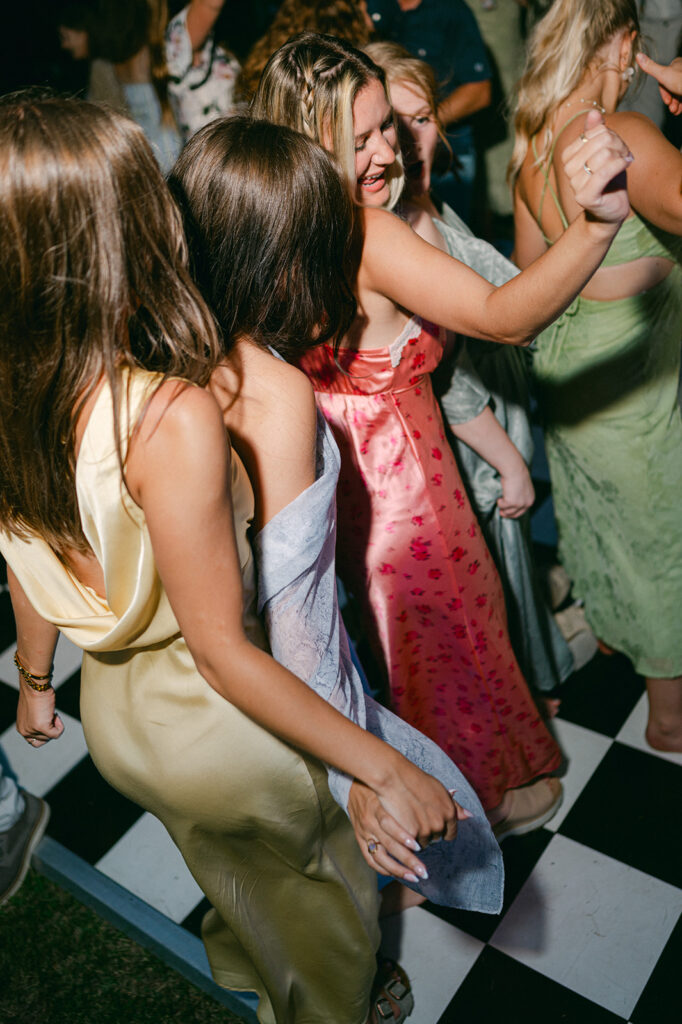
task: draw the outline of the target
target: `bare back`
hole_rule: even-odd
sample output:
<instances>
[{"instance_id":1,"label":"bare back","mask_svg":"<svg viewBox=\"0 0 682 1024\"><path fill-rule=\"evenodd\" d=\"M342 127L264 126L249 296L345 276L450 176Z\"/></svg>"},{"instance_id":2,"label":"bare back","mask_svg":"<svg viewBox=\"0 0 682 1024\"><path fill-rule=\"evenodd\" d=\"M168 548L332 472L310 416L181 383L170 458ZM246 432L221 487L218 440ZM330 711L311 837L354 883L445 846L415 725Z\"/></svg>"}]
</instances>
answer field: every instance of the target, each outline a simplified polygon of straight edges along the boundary
<instances>
[{"instance_id":1,"label":"bare back","mask_svg":"<svg viewBox=\"0 0 682 1024\"><path fill-rule=\"evenodd\" d=\"M585 118L568 109L558 116L554 133L554 144L546 161L538 167L534 147L530 146L517 181L515 193L516 261L523 268L539 256L562 235L567 226L577 218L580 212L567 178L561 157L565 149L581 137ZM651 191L651 165L661 146L652 151L652 140L657 143L655 126L645 118L630 114L613 114L606 117L606 124L630 144L635 160L628 172L628 191L631 201L631 218L637 211L652 221L657 212L648 201L646 193ZM585 298L606 301L628 297L652 288L669 274L673 265L672 261L656 256L645 256L616 266L600 267L581 293ZM675 226L675 222L659 215L659 225L668 231ZM539 143L544 127L535 138Z\"/></svg>"}]
</instances>

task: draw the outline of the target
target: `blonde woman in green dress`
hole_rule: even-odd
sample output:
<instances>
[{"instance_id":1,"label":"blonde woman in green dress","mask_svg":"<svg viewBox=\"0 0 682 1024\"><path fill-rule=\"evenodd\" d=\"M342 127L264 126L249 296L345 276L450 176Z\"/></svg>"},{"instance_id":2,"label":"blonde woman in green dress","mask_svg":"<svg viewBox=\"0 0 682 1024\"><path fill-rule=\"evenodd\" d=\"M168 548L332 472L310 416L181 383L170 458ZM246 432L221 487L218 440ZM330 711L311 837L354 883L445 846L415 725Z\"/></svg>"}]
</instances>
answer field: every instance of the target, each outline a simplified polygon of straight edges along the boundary
<instances>
[{"instance_id":1,"label":"blonde woman in green dress","mask_svg":"<svg viewBox=\"0 0 682 1024\"><path fill-rule=\"evenodd\" d=\"M656 749L682 752L682 632L678 623L682 595L682 426L678 395L682 325L682 243L682 157L646 116L616 110L632 78L640 42L635 0L556 0L530 40L528 62L518 90L515 151L509 172L515 188L516 260L523 269L558 240L578 214L560 159L566 147L584 144L584 112L592 107L603 110L606 124L626 141L635 159L627 174L631 209L600 269L561 318L538 338L532 362L546 420L546 439L560 539L560 555L585 605L588 621L604 648L625 653L646 682L650 706L646 740ZM599 167L586 157L582 167L586 181Z\"/></svg>"}]
</instances>

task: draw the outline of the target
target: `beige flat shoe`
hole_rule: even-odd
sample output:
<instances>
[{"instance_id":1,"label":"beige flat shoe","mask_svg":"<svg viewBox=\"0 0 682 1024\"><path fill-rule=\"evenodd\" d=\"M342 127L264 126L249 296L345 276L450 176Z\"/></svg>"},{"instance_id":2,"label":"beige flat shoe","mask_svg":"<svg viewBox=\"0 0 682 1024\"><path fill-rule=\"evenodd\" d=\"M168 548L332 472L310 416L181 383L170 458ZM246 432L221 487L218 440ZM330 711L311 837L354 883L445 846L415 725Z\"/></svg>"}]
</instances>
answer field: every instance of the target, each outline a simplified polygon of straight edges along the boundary
<instances>
[{"instance_id":1,"label":"beige flat shoe","mask_svg":"<svg viewBox=\"0 0 682 1024\"><path fill-rule=\"evenodd\" d=\"M541 827L552 818L561 805L563 798L563 786L557 778L547 777L527 786L508 791L511 806L508 814L492 828L498 843L511 836L521 835Z\"/></svg>"}]
</instances>

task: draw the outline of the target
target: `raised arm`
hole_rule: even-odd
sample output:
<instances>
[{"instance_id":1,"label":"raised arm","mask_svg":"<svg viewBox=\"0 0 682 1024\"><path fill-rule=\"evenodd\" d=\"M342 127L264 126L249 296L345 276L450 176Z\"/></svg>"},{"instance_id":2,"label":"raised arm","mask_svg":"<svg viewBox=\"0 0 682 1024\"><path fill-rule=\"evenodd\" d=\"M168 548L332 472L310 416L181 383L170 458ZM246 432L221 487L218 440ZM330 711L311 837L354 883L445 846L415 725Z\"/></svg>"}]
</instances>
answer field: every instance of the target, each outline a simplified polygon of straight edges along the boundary
<instances>
[{"instance_id":1,"label":"raised arm","mask_svg":"<svg viewBox=\"0 0 682 1024\"><path fill-rule=\"evenodd\" d=\"M243 631L241 576L231 510L229 459L221 413L212 396L197 389L187 389L168 404L168 384L156 394L130 452L127 474L131 494L144 510L160 576L198 669L209 685L256 722L294 746L366 783L378 796L389 815L404 826L399 843L387 837L407 868L419 875L422 865L406 848L410 836L422 843L441 830L451 839L455 831L455 808L446 790L436 780L418 770L393 749L345 718L290 672L248 641Z\"/></svg>"},{"instance_id":2,"label":"raised arm","mask_svg":"<svg viewBox=\"0 0 682 1024\"><path fill-rule=\"evenodd\" d=\"M609 124L623 138L636 158L628 174L628 193L632 207L650 222L666 231L682 235L682 153L669 142L655 124L647 117L639 113L622 111L609 116Z\"/></svg>"},{"instance_id":3,"label":"raised arm","mask_svg":"<svg viewBox=\"0 0 682 1024\"><path fill-rule=\"evenodd\" d=\"M365 210L365 240L359 286L382 294L398 305L458 333L504 343L527 344L568 306L598 268L630 206L624 182L613 182L628 167L631 157L621 138L606 129L597 111L587 115L585 131L590 133L586 142L566 148L563 161L577 200L584 210L557 242L522 273L497 289L470 269L424 242L405 224L381 210ZM588 161L593 173L584 172L584 163Z\"/></svg>"},{"instance_id":4,"label":"raised arm","mask_svg":"<svg viewBox=\"0 0 682 1024\"><path fill-rule=\"evenodd\" d=\"M191 0L187 15L187 29L194 52L201 48L210 34L224 5L224 0Z\"/></svg>"}]
</instances>

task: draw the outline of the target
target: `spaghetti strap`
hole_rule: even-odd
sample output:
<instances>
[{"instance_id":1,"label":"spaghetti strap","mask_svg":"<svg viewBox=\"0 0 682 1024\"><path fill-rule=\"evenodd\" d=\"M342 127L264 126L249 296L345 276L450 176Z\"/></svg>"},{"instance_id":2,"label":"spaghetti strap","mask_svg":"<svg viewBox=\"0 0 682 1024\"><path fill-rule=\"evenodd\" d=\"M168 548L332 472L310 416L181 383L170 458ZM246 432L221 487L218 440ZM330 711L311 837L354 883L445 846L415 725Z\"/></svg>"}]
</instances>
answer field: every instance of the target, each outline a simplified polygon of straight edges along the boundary
<instances>
[{"instance_id":1,"label":"spaghetti strap","mask_svg":"<svg viewBox=\"0 0 682 1024\"><path fill-rule=\"evenodd\" d=\"M536 144L537 135L532 135L531 142L534 158L543 175L544 181L538 207L537 222L543 234L543 238L548 245L552 244L542 229L542 213L545 196L548 189L554 202L564 230L568 229L569 223L556 191L550 179L550 171L552 166L555 149L561 134L571 123L584 114L582 110L569 118L556 135L549 152L546 163L546 168L539 160Z\"/></svg>"}]
</instances>

